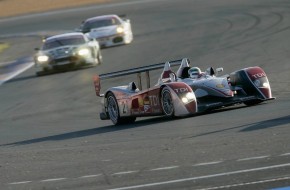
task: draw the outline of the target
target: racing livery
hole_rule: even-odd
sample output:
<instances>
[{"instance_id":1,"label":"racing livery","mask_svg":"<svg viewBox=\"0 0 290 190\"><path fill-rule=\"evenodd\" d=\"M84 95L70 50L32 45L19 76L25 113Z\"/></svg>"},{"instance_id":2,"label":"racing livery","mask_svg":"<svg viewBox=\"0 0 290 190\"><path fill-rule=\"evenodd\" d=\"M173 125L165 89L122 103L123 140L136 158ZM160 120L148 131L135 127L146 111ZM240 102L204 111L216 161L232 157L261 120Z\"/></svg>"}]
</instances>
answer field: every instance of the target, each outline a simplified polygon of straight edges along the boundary
<instances>
[{"instance_id":1,"label":"racing livery","mask_svg":"<svg viewBox=\"0 0 290 190\"><path fill-rule=\"evenodd\" d=\"M103 103L102 110L100 117L102 120L109 119L115 124L131 123L135 121L136 117L164 115L168 117L191 115L197 112L196 98L191 88L186 83L175 81L175 76L171 70L169 62L159 65L154 65L112 73L105 74L98 76L99 75L94 76L94 84L97 96L103 97ZM139 89L134 82L130 82L129 85L113 87L108 89L104 94L100 94L100 80L103 79L127 75L135 73L138 73L139 85ZM165 67L158 82L154 87L150 87L149 71L161 68ZM147 89L142 90L140 72L145 72L147 79Z\"/></svg>"},{"instance_id":2,"label":"racing livery","mask_svg":"<svg viewBox=\"0 0 290 190\"><path fill-rule=\"evenodd\" d=\"M223 76L215 76L224 70L221 68L217 68L216 71L211 67L204 72L199 74L197 78L190 77L190 68L188 59L182 59L180 67L177 71L177 75L178 81L182 81L188 84L193 90L197 99L199 111L204 111L232 105L239 103L243 103L246 105L253 105L258 104L264 101L275 99L272 96L270 85L267 77L265 72L259 67L250 67L239 70Z\"/></svg>"},{"instance_id":3,"label":"racing livery","mask_svg":"<svg viewBox=\"0 0 290 190\"><path fill-rule=\"evenodd\" d=\"M92 65L92 66L96 65L101 64L102 60L102 56L98 42L94 40L90 40L83 34L79 32L69 33L52 36L45 39L41 49L36 48L37 52L34 57L34 61L36 66L41 68L42 70L37 72L36 75L41 75L51 73L57 71L65 71L69 69L81 67L87 65Z\"/></svg>"},{"instance_id":4,"label":"racing livery","mask_svg":"<svg viewBox=\"0 0 290 190\"><path fill-rule=\"evenodd\" d=\"M239 70L223 76L217 76L223 69L219 68L215 71L210 67L204 73L200 73L198 78L190 78L189 72L190 68L188 59L184 59L153 65L146 66L132 69L94 76L94 83L96 95L104 98L102 102L102 111L100 115L100 119L111 119L114 124L118 124L131 123L135 121L136 117L146 116L163 115L170 117L191 115L219 108L243 103L248 106L258 104L264 101L275 99L272 96L270 85L265 72L259 67L251 67ZM137 73L138 79L138 89L136 83L131 81L128 85L109 88L104 94L100 94L100 80L108 78L124 76ZM150 82L149 71L162 68L164 67L163 71L156 85L150 88ZM142 91L141 72L145 72L147 84L147 89ZM176 73L172 71L171 66L179 66L180 66Z\"/></svg>"},{"instance_id":5,"label":"racing livery","mask_svg":"<svg viewBox=\"0 0 290 190\"><path fill-rule=\"evenodd\" d=\"M77 30L85 34L91 39L96 39L99 43L101 47L107 47L119 45L123 44L127 44L131 43L133 39L133 35L131 27L131 23L129 19L122 18L121 16L115 15L101 15L103 16L99 16L86 19Z\"/></svg>"}]
</instances>

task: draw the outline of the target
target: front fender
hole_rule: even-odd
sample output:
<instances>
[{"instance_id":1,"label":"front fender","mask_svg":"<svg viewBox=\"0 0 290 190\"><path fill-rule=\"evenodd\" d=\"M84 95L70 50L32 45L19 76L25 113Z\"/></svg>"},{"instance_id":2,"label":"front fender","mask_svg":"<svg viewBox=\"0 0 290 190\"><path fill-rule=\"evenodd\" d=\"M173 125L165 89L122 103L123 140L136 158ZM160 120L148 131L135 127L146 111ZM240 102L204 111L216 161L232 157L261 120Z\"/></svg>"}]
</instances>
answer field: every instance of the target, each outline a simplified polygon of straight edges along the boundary
<instances>
[{"instance_id":1,"label":"front fender","mask_svg":"<svg viewBox=\"0 0 290 190\"><path fill-rule=\"evenodd\" d=\"M240 87L248 94L246 95L253 95L259 97L259 98L265 100L274 98L272 96L271 88L266 74L262 68L258 67L250 67L235 72L230 75L230 81L231 85L235 86Z\"/></svg>"},{"instance_id":2,"label":"front fender","mask_svg":"<svg viewBox=\"0 0 290 190\"><path fill-rule=\"evenodd\" d=\"M174 83L169 83L165 85L170 89L173 101L175 113L173 114L176 116L181 116L194 114L198 112L197 103L197 101L194 93L190 86L185 83L181 82L172 82ZM187 99L188 94L192 94L190 96L191 98L186 101L183 99Z\"/></svg>"}]
</instances>

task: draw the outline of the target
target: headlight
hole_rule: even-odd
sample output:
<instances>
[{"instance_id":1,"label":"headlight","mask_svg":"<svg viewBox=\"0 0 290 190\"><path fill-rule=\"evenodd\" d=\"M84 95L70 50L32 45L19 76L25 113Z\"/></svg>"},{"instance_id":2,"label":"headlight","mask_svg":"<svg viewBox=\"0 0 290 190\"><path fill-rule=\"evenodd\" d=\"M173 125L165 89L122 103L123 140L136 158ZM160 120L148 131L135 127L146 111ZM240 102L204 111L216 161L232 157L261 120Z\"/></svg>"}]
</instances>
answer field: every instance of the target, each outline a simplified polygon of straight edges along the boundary
<instances>
[{"instance_id":1,"label":"headlight","mask_svg":"<svg viewBox=\"0 0 290 190\"><path fill-rule=\"evenodd\" d=\"M186 104L194 100L195 100L195 96L194 93L190 92L188 93L182 98L181 99L184 104Z\"/></svg>"},{"instance_id":2,"label":"headlight","mask_svg":"<svg viewBox=\"0 0 290 190\"><path fill-rule=\"evenodd\" d=\"M116 31L118 32L116 33L123 33L124 31L123 27L117 27Z\"/></svg>"},{"instance_id":3,"label":"headlight","mask_svg":"<svg viewBox=\"0 0 290 190\"><path fill-rule=\"evenodd\" d=\"M263 82L263 87L269 88L270 84L269 86L269 83L265 82L264 84Z\"/></svg>"},{"instance_id":4,"label":"headlight","mask_svg":"<svg viewBox=\"0 0 290 190\"><path fill-rule=\"evenodd\" d=\"M189 100L185 97L183 97L182 100L183 103L185 104L189 102Z\"/></svg>"},{"instance_id":5,"label":"headlight","mask_svg":"<svg viewBox=\"0 0 290 190\"><path fill-rule=\"evenodd\" d=\"M195 99L195 95L194 94L189 92L189 93L186 94L186 98L190 100L191 100Z\"/></svg>"},{"instance_id":6,"label":"headlight","mask_svg":"<svg viewBox=\"0 0 290 190\"><path fill-rule=\"evenodd\" d=\"M49 57L45 55L41 55L37 57L37 61L40 62L47 62L49 59Z\"/></svg>"},{"instance_id":7,"label":"headlight","mask_svg":"<svg viewBox=\"0 0 290 190\"><path fill-rule=\"evenodd\" d=\"M78 55L83 56L88 55L90 52L90 50L86 48L78 50Z\"/></svg>"}]
</instances>

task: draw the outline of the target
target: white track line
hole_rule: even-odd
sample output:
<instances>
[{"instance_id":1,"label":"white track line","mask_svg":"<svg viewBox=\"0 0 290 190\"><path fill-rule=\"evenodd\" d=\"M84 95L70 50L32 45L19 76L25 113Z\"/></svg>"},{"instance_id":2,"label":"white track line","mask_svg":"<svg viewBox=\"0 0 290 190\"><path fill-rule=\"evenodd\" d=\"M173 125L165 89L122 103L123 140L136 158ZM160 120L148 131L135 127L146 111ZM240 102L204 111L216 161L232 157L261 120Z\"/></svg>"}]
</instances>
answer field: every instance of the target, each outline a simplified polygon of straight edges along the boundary
<instances>
[{"instance_id":1,"label":"white track line","mask_svg":"<svg viewBox=\"0 0 290 190\"><path fill-rule=\"evenodd\" d=\"M214 161L214 162L200 163L193 165L194 166L204 166L209 165L218 164L222 162L223 161Z\"/></svg>"},{"instance_id":2,"label":"white track line","mask_svg":"<svg viewBox=\"0 0 290 190\"><path fill-rule=\"evenodd\" d=\"M94 175L87 175L79 177L80 178L94 178L100 176L101 176L101 174L98 174Z\"/></svg>"},{"instance_id":3,"label":"white track line","mask_svg":"<svg viewBox=\"0 0 290 190\"><path fill-rule=\"evenodd\" d=\"M112 174L113 175L121 175L135 173L139 171L123 171L125 172L120 172Z\"/></svg>"},{"instance_id":4,"label":"white track line","mask_svg":"<svg viewBox=\"0 0 290 190\"><path fill-rule=\"evenodd\" d=\"M250 185L260 184L262 183L273 182L277 181L286 180L290 179L290 177L282 177L284 178L280 178L265 180L257 181L253 182L243 183L237 184L227 185L215 187L206 188L202 189L197 189L200 190L209 190L224 189L228 189L228 188L241 186Z\"/></svg>"},{"instance_id":5,"label":"white track line","mask_svg":"<svg viewBox=\"0 0 290 190\"><path fill-rule=\"evenodd\" d=\"M55 179L51 179L41 180L41 182L50 182L59 181L67 179L68 178L53 178Z\"/></svg>"},{"instance_id":6,"label":"white track line","mask_svg":"<svg viewBox=\"0 0 290 190\"><path fill-rule=\"evenodd\" d=\"M120 190L135 189L140 188L157 186L169 184L184 182L197 180L201 179L205 179L223 176L227 176L237 174L252 172L278 168L285 167L289 167L290 165L290 163L286 163L286 164L275 165L263 167L249 169L243 170L234 171L230 172L214 174L210 175L194 177L190 178L179 179L175 180L167 181L152 183L145 184L133 186L123 187L111 189L108 190Z\"/></svg>"},{"instance_id":7,"label":"white track line","mask_svg":"<svg viewBox=\"0 0 290 190\"><path fill-rule=\"evenodd\" d=\"M171 166L167 167L157 168L149 170L150 171L155 171L166 170L178 168L180 166Z\"/></svg>"},{"instance_id":8,"label":"white track line","mask_svg":"<svg viewBox=\"0 0 290 190\"><path fill-rule=\"evenodd\" d=\"M20 182L15 182L9 183L9 185L13 185L24 184L31 183L33 181L24 181Z\"/></svg>"},{"instance_id":9,"label":"white track line","mask_svg":"<svg viewBox=\"0 0 290 190\"><path fill-rule=\"evenodd\" d=\"M34 62L27 63L27 66L26 66L21 69L14 72L12 72L12 74L7 77L3 80L0 80L0 85L11 79L25 71L30 68L34 65Z\"/></svg>"},{"instance_id":10,"label":"white track line","mask_svg":"<svg viewBox=\"0 0 290 190\"><path fill-rule=\"evenodd\" d=\"M289 156L290 154L290 153L286 153L279 155L280 156Z\"/></svg>"},{"instance_id":11,"label":"white track line","mask_svg":"<svg viewBox=\"0 0 290 190\"><path fill-rule=\"evenodd\" d=\"M246 161L250 160L261 159L269 157L269 155L265 156L252 157L239 159L236 161Z\"/></svg>"}]
</instances>

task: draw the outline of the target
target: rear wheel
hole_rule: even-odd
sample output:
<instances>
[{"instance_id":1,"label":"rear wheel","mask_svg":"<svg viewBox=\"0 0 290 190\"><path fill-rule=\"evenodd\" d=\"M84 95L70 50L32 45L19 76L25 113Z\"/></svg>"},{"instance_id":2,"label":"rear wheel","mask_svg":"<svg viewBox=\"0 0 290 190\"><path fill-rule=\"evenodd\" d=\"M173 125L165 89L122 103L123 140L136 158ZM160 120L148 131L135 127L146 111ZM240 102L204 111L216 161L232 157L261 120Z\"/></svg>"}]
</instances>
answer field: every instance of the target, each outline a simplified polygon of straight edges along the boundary
<instances>
[{"instance_id":1,"label":"rear wheel","mask_svg":"<svg viewBox=\"0 0 290 190\"><path fill-rule=\"evenodd\" d=\"M136 119L136 117L125 117L121 118L120 116L118 104L116 99L113 93L110 92L107 97L107 108L110 120L114 123L113 124L117 125L121 124L125 124L134 123Z\"/></svg>"},{"instance_id":2,"label":"rear wheel","mask_svg":"<svg viewBox=\"0 0 290 190\"><path fill-rule=\"evenodd\" d=\"M161 96L161 102L163 113L168 117L173 117L174 115L174 107L172 99L170 89L169 91L168 87L166 87L162 89Z\"/></svg>"},{"instance_id":3,"label":"rear wheel","mask_svg":"<svg viewBox=\"0 0 290 190\"><path fill-rule=\"evenodd\" d=\"M109 93L107 97L107 107L110 120L116 125L120 123L120 119L119 110L116 98L115 97L112 93Z\"/></svg>"}]
</instances>

